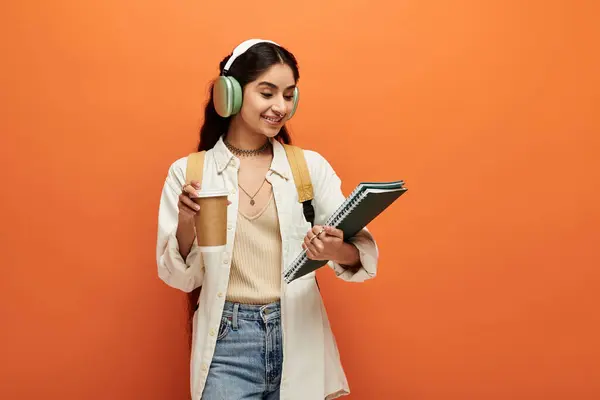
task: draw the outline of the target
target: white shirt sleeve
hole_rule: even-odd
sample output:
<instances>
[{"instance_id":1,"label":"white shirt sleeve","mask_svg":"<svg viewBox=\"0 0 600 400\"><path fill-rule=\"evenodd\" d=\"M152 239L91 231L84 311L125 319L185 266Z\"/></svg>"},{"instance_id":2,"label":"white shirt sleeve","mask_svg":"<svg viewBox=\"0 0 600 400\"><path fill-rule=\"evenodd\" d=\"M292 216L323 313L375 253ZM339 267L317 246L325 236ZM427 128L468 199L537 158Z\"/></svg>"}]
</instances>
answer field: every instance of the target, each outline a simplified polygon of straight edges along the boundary
<instances>
[{"instance_id":1,"label":"white shirt sleeve","mask_svg":"<svg viewBox=\"0 0 600 400\"><path fill-rule=\"evenodd\" d=\"M163 187L159 208L157 244L156 251L158 270L158 275L167 285L185 292L189 292L202 285L204 274L204 266L201 253L194 239L194 241L190 252L184 261L180 253L176 233L178 222L178 198L181 191L180 189L185 181L185 171L186 159L180 159L171 166Z\"/></svg>"},{"instance_id":2,"label":"white shirt sleeve","mask_svg":"<svg viewBox=\"0 0 600 400\"><path fill-rule=\"evenodd\" d=\"M315 225L323 225L327 220L345 200L341 187L341 181L327 160L317 153L310 151L305 151L307 161L310 170L314 193ZM335 272L338 277L346 281L355 282L361 282L376 276L378 259L378 249L375 240L369 231L365 228L352 237L347 240L358 249L360 258L360 269L348 269L332 261L327 263Z\"/></svg>"}]
</instances>

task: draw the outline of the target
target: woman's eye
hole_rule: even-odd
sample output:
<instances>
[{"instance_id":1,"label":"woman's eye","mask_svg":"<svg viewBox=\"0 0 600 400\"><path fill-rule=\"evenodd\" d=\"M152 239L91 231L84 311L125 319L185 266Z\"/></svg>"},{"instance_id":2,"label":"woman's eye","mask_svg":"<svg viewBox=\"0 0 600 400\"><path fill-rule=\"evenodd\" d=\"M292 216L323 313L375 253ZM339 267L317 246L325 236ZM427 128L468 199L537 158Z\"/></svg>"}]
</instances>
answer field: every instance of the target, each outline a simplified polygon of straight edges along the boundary
<instances>
[{"instance_id":1,"label":"woman's eye","mask_svg":"<svg viewBox=\"0 0 600 400\"><path fill-rule=\"evenodd\" d=\"M261 93L261 95L265 98L271 98L272 96L272 94L270 93Z\"/></svg>"},{"instance_id":2,"label":"woman's eye","mask_svg":"<svg viewBox=\"0 0 600 400\"><path fill-rule=\"evenodd\" d=\"M293 96L284 96L285 100L287 101L291 101L293 100Z\"/></svg>"}]
</instances>

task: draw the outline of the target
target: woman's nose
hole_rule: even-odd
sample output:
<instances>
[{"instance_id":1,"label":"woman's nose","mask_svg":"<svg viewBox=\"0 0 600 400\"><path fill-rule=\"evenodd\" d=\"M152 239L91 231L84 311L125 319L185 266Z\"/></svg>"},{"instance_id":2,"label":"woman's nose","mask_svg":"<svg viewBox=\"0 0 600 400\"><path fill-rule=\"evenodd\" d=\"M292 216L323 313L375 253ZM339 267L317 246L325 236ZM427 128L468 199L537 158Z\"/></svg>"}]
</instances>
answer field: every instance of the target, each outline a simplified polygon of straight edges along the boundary
<instances>
[{"instance_id":1,"label":"woman's nose","mask_svg":"<svg viewBox=\"0 0 600 400\"><path fill-rule=\"evenodd\" d=\"M287 109L285 100L283 97L277 96L276 99L273 104L272 107L275 112L277 112L282 115L286 113L286 109Z\"/></svg>"}]
</instances>

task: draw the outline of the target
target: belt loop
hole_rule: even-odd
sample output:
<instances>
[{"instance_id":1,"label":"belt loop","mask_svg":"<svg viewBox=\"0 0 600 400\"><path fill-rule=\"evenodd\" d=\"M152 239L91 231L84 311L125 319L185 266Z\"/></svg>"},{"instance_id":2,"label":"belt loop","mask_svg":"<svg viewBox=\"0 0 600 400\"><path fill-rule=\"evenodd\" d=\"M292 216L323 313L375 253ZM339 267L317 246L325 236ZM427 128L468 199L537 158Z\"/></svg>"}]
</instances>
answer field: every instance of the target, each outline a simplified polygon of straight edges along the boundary
<instances>
[{"instance_id":1,"label":"belt loop","mask_svg":"<svg viewBox=\"0 0 600 400\"><path fill-rule=\"evenodd\" d=\"M235 303L233 308L232 327L233 331L238 330L238 317L239 303Z\"/></svg>"}]
</instances>

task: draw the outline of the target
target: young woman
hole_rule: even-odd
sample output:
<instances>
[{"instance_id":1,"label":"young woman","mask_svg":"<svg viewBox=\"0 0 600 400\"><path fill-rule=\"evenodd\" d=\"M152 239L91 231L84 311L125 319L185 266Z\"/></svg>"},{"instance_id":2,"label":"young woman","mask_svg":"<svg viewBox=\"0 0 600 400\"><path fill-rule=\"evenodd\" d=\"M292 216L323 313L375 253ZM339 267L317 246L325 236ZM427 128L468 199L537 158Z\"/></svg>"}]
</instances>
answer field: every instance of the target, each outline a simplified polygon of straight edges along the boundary
<instances>
[{"instance_id":1,"label":"young woman","mask_svg":"<svg viewBox=\"0 0 600 400\"><path fill-rule=\"evenodd\" d=\"M213 84L200 134L199 150L206 150L202 182L186 183L187 156L176 161L169 168L160 203L157 251L158 274L165 283L184 292L200 292L193 318L191 370L192 400L285 399L311 400L336 398L350 392L313 271L287 285L282 278L282 271L305 248L310 259L327 260L337 276L345 281L360 282L375 276L378 253L374 240L366 229L344 242L342 231L322 225L344 200L340 180L328 162L316 152L304 150L314 193L315 224L313 228L305 218L283 144L290 144L290 136L285 125L297 108L299 71L296 60L289 51L271 41L251 40L243 43L220 63L221 83ZM227 246L223 253L203 254L198 248L195 238L194 217L199 208L189 198L201 189L228 189ZM224 76L235 78L240 85L241 107L223 97Z\"/></svg>"}]
</instances>

